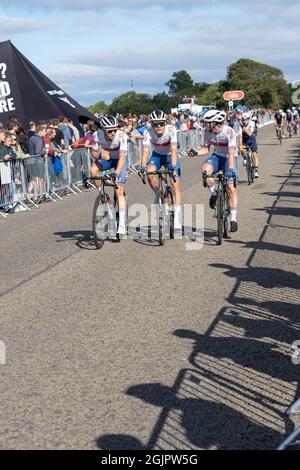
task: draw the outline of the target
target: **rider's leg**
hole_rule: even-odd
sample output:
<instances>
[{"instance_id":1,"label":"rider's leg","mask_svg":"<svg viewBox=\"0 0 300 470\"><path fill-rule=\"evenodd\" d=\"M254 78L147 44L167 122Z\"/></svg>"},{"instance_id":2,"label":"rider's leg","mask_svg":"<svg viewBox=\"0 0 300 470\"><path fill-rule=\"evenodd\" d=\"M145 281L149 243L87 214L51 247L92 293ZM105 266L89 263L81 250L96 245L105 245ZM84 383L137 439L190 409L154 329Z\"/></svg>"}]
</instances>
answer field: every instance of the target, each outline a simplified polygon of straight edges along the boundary
<instances>
[{"instance_id":1,"label":"rider's leg","mask_svg":"<svg viewBox=\"0 0 300 470\"><path fill-rule=\"evenodd\" d=\"M90 168L90 173L93 178L97 177L100 175L100 171L102 171L102 167L100 163L96 163L96 161L93 162ZM94 182L97 188L98 187L99 187L102 181L96 180Z\"/></svg>"},{"instance_id":2,"label":"rider's leg","mask_svg":"<svg viewBox=\"0 0 300 470\"><path fill-rule=\"evenodd\" d=\"M209 176L219 171L219 158L215 155L213 155L207 159L207 160L203 163L201 171L203 176L205 174ZM207 186L211 194L210 202L210 206L213 210L214 208L216 203L217 195L214 179L212 178L207 178L206 181Z\"/></svg>"},{"instance_id":3,"label":"rider's leg","mask_svg":"<svg viewBox=\"0 0 300 470\"><path fill-rule=\"evenodd\" d=\"M118 188L116 190L116 196L118 201L119 215L119 222L118 233L123 235L126 234L126 200L124 192L124 189L126 181L126 177L127 169L128 166L127 161L124 164L123 168L120 173L119 178Z\"/></svg>"},{"instance_id":4,"label":"rider's leg","mask_svg":"<svg viewBox=\"0 0 300 470\"><path fill-rule=\"evenodd\" d=\"M175 183L172 179L171 184L171 185L174 196L174 228L177 229L181 229L182 225L181 218L181 205L182 199L181 194L180 181L179 176L180 178L180 166L178 170L176 167L177 173L177 178Z\"/></svg>"},{"instance_id":5,"label":"rider's leg","mask_svg":"<svg viewBox=\"0 0 300 470\"><path fill-rule=\"evenodd\" d=\"M237 188L235 188L233 183L228 183L227 186L229 194L230 213L231 227L231 231L237 231L238 226L237 225L237 207L238 201L237 192Z\"/></svg>"}]
</instances>

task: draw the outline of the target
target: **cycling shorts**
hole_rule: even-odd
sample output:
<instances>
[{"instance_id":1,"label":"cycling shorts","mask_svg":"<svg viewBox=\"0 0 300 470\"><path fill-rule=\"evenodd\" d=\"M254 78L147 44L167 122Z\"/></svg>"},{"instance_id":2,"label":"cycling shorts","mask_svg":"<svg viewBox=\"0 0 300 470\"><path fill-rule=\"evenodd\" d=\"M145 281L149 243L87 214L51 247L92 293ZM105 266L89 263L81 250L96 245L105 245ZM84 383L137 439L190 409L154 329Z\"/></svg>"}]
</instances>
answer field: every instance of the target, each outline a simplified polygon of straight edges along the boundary
<instances>
[{"instance_id":1,"label":"cycling shorts","mask_svg":"<svg viewBox=\"0 0 300 470\"><path fill-rule=\"evenodd\" d=\"M102 172L103 171L109 170L113 168L116 169L118 164L118 159L102 160L104 159L97 159L96 162L101 168ZM126 182L126 174L128 167L128 162L127 158L126 158L122 169L119 176L119 183L121 184L125 184Z\"/></svg>"},{"instance_id":2,"label":"cycling shorts","mask_svg":"<svg viewBox=\"0 0 300 470\"><path fill-rule=\"evenodd\" d=\"M163 165L165 166L169 169L171 169L171 154L165 155L161 155L155 152L153 152L147 164L147 166L152 165L154 165L158 171ZM177 175L180 179L181 174L181 171L179 159L177 157L177 161L175 170L177 174Z\"/></svg>"},{"instance_id":3,"label":"cycling shorts","mask_svg":"<svg viewBox=\"0 0 300 470\"><path fill-rule=\"evenodd\" d=\"M211 164L213 167L213 174L218 173L221 169L225 175L229 168L228 165L228 158L226 157L222 157L215 154L213 154L204 161L204 164L209 163L207 164ZM234 159L234 171L236 175L237 179L238 177L237 159L235 157ZM232 181L232 178L231 180L228 181Z\"/></svg>"}]
</instances>

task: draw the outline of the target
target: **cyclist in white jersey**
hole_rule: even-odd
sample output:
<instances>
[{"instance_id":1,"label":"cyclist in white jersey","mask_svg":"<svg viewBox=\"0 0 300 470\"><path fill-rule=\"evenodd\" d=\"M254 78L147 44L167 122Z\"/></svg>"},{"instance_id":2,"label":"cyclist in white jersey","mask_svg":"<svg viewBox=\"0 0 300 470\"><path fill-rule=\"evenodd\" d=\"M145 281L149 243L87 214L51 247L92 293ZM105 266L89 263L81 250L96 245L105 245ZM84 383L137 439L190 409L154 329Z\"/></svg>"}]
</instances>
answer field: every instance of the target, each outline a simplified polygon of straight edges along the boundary
<instances>
[{"instance_id":1,"label":"cyclist in white jersey","mask_svg":"<svg viewBox=\"0 0 300 470\"><path fill-rule=\"evenodd\" d=\"M235 158L237 143L237 136L233 129L229 126L225 124L226 112L217 110L209 110L204 115L203 120L206 128L204 135L204 146L198 150L198 155L205 155L209 153L210 146L214 145L214 152L210 157L206 159L202 166L202 174L213 175L222 169L228 182L227 185L229 193L230 211L230 229L232 233L238 231L237 216L237 190L234 186L233 181L233 174L237 176L237 167ZM211 195L209 204L213 210L216 204L217 195L213 178L207 178L207 185Z\"/></svg>"},{"instance_id":2,"label":"cyclist in white jersey","mask_svg":"<svg viewBox=\"0 0 300 470\"><path fill-rule=\"evenodd\" d=\"M124 194L124 186L126 182L126 173L128 168L127 151L127 135L118 129L118 120L113 116L104 116L100 118L101 129L93 134L97 145L93 147L92 154L94 161L91 167L91 177L98 177L101 171L105 171L113 168L115 169L116 183L118 187L116 190L116 195L118 199L119 209L119 222L118 233L124 235L126 234L126 225L125 221L126 205ZM100 186L100 181L95 181L96 186Z\"/></svg>"},{"instance_id":3,"label":"cyclist in white jersey","mask_svg":"<svg viewBox=\"0 0 300 470\"><path fill-rule=\"evenodd\" d=\"M172 188L174 195L174 228L179 231L182 226L180 219L181 217L181 198L180 183L179 179L181 174L179 160L177 156L177 134L174 125L166 125L167 116L163 111L160 110L151 112L149 119L151 126L144 134L142 159L141 164L141 172L150 172L159 170L163 165L170 169L176 177L176 181L171 182ZM149 183L155 194L155 203L158 203L159 191L159 187L156 175L149 175L148 178ZM151 146L153 151L149 159Z\"/></svg>"}]
</instances>

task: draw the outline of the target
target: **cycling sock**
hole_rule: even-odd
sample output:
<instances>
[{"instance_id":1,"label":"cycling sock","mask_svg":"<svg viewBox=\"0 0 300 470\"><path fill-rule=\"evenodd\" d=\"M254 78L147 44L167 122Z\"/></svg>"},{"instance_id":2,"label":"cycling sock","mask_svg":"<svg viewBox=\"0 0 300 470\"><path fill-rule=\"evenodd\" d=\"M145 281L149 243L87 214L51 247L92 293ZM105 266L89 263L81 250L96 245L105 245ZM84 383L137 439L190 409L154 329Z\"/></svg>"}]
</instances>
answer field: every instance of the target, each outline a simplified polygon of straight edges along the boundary
<instances>
[{"instance_id":1,"label":"cycling sock","mask_svg":"<svg viewBox=\"0 0 300 470\"><path fill-rule=\"evenodd\" d=\"M181 205L177 204L174 204L174 214L175 218L179 219L181 212Z\"/></svg>"},{"instance_id":2,"label":"cycling sock","mask_svg":"<svg viewBox=\"0 0 300 470\"><path fill-rule=\"evenodd\" d=\"M212 186L208 188L212 195L216 195L215 185L212 185Z\"/></svg>"},{"instance_id":3,"label":"cycling sock","mask_svg":"<svg viewBox=\"0 0 300 470\"><path fill-rule=\"evenodd\" d=\"M120 209L119 212L119 224L121 225L125 225L125 211L126 213L125 209Z\"/></svg>"},{"instance_id":4,"label":"cycling sock","mask_svg":"<svg viewBox=\"0 0 300 470\"><path fill-rule=\"evenodd\" d=\"M237 215L237 209L231 209L230 213L231 217L231 221L235 221L236 223Z\"/></svg>"}]
</instances>

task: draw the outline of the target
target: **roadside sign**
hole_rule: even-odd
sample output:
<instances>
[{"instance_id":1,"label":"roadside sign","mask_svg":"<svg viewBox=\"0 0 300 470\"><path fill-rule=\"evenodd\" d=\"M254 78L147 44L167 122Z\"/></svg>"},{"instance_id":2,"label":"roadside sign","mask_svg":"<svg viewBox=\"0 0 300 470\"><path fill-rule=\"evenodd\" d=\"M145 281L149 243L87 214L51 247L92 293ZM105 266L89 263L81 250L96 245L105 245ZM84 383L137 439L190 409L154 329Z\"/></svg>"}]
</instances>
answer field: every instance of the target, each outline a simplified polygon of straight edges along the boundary
<instances>
[{"instance_id":1,"label":"roadside sign","mask_svg":"<svg viewBox=\"0 0 300 470\"><path fill-rule=\"evenodd\" d=\"M244 98L244 92L240 90L236 90L238 91L230 91L224 92L223 97L223 98L225 101L229 101L240 100Z\"/></svg>"}]
</instances>

